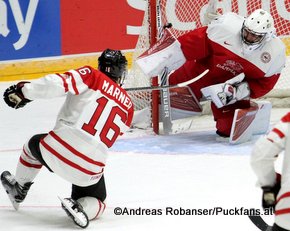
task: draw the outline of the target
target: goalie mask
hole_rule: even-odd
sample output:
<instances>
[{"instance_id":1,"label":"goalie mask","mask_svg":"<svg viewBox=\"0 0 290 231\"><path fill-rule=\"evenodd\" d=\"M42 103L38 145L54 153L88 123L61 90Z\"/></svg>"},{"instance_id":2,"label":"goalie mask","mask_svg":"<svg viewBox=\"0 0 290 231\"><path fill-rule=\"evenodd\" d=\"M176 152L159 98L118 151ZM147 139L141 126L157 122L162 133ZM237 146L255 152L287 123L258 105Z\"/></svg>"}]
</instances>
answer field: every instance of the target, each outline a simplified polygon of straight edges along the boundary
<instances>
[{"instance_id":1,"label":"goalie mask","mask_svg":"<svg viewBox=\"0 0 290 231\"><path fill-rule=\"evenodd\" d=\"M121 51L117 50L106 49L101 55L98 59L98 69L120 85L122 85L126 75L127 69L127 62L126 57L122 55Z\"/></svg>"},{"instance_id":2,"label":"goalie mask","mask_svg":"<svg viewBox=\"0 0 290 231\"><path fill-rule=\"evenodd\" d=\"M268 41L272 38L275 33L274 21L272 16L267 12L261 9L258 9L253 12L244 22L242 27L241 34L243 46L243 52L244 54L248 54L257 49L264 43Z\"/></svg>"}]
</instances>

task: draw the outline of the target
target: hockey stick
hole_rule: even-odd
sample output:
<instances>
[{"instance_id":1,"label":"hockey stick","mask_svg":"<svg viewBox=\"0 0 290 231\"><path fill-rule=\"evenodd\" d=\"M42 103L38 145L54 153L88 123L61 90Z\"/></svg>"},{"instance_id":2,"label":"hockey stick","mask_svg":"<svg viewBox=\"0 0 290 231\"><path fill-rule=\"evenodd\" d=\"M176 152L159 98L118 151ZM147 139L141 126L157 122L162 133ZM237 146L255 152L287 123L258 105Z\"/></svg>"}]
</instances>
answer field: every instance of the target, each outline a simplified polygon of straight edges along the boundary
<instances>
[{"instance_id":1,"label":"hockey stick","mask_svg":"<svg viewBox=\"0 0 290 231\"><path fill-rule=\"evenodd\" d=\"M163 88L160 92L161 110L159 111L161 111L163 127L163 132L165 135L169 135L172 131L171 111L170 97L170 93L168 88ZM160 85L163 86L167 84L168 84L168 76L169 72L167 67L165 67L164 70L161 75L159 75L160 80Z\"/></svg>"},{"instance_id":2,"label":"hockey stick","mask_svg":"<svg viewBox=\"0 0 290 231\"><path fill-rule=\"evenodd\" d=\"M200 79L210 71L208 69L204 71L204 72L197 76L187 81L177 84L171 85L157 86L141 87L129 88L125 88L126 91L142 91L155 90L168 89L173 88L184 87L197 81Z\"/></svg>"},{"instance_id":3,"label":"hockey stick","mask_svg":"<svg viewBox=\"0 0 290 231\"><path fill-rule=\"evenodd\" d=\"M261 216L256 216L250 215L248 216L250 220L251 220L254 225L262 231L271 231L272 226L270 226L265 222Z\"/></svg>"}]
</instances>

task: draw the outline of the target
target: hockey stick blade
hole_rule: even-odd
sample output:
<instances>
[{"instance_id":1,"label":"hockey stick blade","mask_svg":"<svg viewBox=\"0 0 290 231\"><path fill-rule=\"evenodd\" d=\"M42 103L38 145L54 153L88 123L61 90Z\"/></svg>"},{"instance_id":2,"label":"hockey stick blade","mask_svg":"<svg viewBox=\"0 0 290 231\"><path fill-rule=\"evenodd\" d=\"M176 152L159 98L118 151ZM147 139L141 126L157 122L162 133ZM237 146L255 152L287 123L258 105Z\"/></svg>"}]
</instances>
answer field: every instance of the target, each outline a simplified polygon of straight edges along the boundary
<instances>
[{"instance_id":1,"label":"hockey stick blade","mask_svg":"<svg viewBox=\"0 0 290 231\"><path fill-rule=\"evenodd\" d=\"M272 226L270 226L265 222L261 216L256 216L250 215L248 216L250 220L251 220L254 225L262 231L271 231Z\"/></svg>"},{"instance_id":2,"label":"hockey stick blade","mask_svg":"<svg viewBox=\"0 0 290 231\"><path fill-rule=\"evenodd\" d=\"M200 79L210 71L208 69L204 71L204 72L197 76L187 81L177 84L171 85L157 86L143 87L129 88L125 88L126 91L142 91L155 90L159 90L163 89L170 88L184 87L199 80Z\"/></svg>"}]
</instances>

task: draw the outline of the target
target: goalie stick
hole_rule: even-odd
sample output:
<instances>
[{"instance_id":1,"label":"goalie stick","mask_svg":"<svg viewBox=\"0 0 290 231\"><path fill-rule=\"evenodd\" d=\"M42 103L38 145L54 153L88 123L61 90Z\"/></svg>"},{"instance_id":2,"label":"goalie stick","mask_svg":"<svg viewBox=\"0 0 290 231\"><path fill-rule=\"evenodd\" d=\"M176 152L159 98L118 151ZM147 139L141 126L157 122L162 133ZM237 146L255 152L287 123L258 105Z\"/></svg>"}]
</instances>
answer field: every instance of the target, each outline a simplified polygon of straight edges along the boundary
<instances>
[{"instance_id":1,"label":"goalie stick","mask_svg":"<svg viewBox=\"0 0 290 231\"><path fill-rule=\"evenodd\" d=\"M263 219L261 216L250 215L248 216L250 220L251 220L254 225L262 231L270 231L272 230L272 226L268 225Z\"/></svg>"},{"instance_id":2,"label":"goalie stick","mask_svg":"<svg viewBox=\"0 0 290 231\"><path fill-rule=\"evenodd\" d=\"M163 126L163 132L165 135L169 135L172 131L172 123L171 118L172 120L171 112L170 93L168 88L163 88L160 92L160 99L161 103L160 108L161 115ZM165 67L161 75L158 76L160 80L160 85L163 86L167 84L168 84L168 76L169 72L167 67Z\"/></svg>"},{"instance_id":3,"label":"goalie stick","mask_svg":"<svg viewBox=\"0 0 290 231\"><path fill-rule=\"evenodd\" d=\"M178 84L170 85L157 86L141 87L129 88L125 88L126 91L140 91L157 90L175 88L180 87L184 87L199 80L200 79L210 71L208 69L204 71L204 72L197 76L189 80Z\"/></svg>"}]
</instances>

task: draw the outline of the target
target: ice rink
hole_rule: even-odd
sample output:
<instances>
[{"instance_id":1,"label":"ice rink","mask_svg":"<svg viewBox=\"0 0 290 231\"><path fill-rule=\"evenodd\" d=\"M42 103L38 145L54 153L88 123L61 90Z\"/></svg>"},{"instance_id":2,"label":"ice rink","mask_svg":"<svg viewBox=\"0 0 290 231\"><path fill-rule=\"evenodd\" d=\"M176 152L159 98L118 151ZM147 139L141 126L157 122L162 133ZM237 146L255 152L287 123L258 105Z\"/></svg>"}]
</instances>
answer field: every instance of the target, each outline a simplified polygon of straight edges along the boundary
<instances>
[{"instance_id":1,"label":"ice rink","mask_svg":"<svg viewBox=\"0 0 290 231\"><path fill-rule=\"evenodd\" d=\"M102 217L98 220L91 222L87 230L103 231L108 230L121 231L159 230L170 231L200 230L207 231L217 230L230 231L253 231L258 230L245 215L226 215L235 210L243 210L252 208L261 209L261 190L255 186L256 179L249 165L250 154L254 142L259 137L254 137L254 141L238 145L230 145L224 142L217 142L213 122L211 116L205 116L201 119L196 119L192 130L178 134L167 136L157 136L145 131L132 131L127 133L119 139L109 153L105 174L107 189L107 208ZM79 230L66 215L61 208L57 196L64 197L70 197L70 184L43 168L37 177L26 199L21 205L19 211L14 211L7 196L1 186L0 193L0 230L47 231ZM62 97L57 99L34 101L22 109L16 110L9 108L0 99L0 172L8 170L14 173L21 149L25 141L32 135L49 131L53 126L58 111L63 101ZM151 212L157 210L161 211L161 215L118 215L114 214L118 207L131 209L136 212L147 209ZM181 215L180 211L186 209L204 211L224 210L217 215ZM271 126L288 110L282 109L272 111ZM10 83L0 83L0 90L2 96L3 91ZM268 222L272 222L272 217L263 216ZM172 210L176 214L169 214Z\"/></svg>"}]
</instances>

